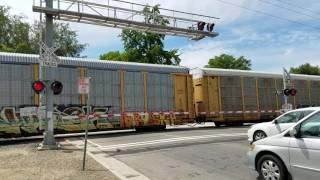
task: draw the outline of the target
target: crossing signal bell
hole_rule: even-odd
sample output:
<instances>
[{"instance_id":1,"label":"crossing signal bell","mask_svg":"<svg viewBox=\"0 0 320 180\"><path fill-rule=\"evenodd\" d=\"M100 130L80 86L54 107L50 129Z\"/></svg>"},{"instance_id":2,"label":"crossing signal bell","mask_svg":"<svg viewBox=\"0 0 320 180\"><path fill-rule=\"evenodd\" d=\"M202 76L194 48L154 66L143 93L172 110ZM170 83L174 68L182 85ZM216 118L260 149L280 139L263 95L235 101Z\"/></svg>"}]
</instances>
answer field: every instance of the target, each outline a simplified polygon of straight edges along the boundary
<instances>
[{"instance_id":1,"label":"crossing signal bell","mask_svg":"<svg viewBox=\"0 0 320 180\"><path fill-rule=\"evenodd\" d=\"M288 96L292 95L290 96L295 96L297 94L297 90L293 88L294 89L284 89L283 91L284 95Z\"/></svg>"},{"instance_id":2,"label":"crossing signal bell","mask_svg":"<svg viewBox=\"0 0 320 180\"><path fill-rule=\"evenodd\" d=\"M58 95L61 94L61 93L63 89L63 84L62 83L58 81L54 81L51 85L51 89L52 89L54 95Z\"/></svg>"},{"instance_id":3,"label":"crossing signal bell","mask_svg":"<svg viewBox=\"0 0 320 180\"><path fill-rule=\"evenodd\" d=\"M36 94L38 94L42 92L45 88L45 83L39 80L35 81L32 83L32 88Z\"/></svg>"}]
</instances>

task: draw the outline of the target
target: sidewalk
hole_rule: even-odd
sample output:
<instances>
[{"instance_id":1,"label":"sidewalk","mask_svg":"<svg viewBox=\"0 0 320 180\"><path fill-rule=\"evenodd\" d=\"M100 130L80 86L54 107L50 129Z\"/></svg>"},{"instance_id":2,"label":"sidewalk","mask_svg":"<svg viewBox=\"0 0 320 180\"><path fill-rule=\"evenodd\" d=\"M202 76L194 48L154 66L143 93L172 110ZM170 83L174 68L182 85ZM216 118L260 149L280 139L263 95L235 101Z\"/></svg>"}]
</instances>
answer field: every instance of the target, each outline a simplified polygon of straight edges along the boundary
<instances>
[{"instance_id":1,"label":"sidewalk","mask_svg":"<svg viewBox=\"0 0 320 180\"><path fill-rule=\"evenodd\" d=\"M62 148L61 150L53 151L36 151L37 144L33 143L18 144L12 145L0 145L0 179L9 180L90 180L94 179L105 180L118 180L113 174L98 163L89 156L87 158L86 171L81 171L82 165L83 151L65 142L61 142Z\"/></svg>"}]
</instances>

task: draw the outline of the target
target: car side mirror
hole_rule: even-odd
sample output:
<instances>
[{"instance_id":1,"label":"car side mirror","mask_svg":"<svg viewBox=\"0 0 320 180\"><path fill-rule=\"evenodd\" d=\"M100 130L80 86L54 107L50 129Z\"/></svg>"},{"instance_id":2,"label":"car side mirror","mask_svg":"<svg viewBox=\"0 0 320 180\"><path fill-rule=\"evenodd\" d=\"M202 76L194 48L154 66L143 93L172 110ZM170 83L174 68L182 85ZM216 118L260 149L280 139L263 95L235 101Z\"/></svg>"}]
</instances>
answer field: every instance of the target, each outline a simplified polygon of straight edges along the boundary
<instances>
[{"instance_id":1,"label":"car side mirror","mask_svg":"<svg viewBox=\"0 0 320 180\"><path fill-rule=\"evenodd\" d=\"M296 137L297 138L299 133L298 132L297 128L295 127L293 127L289 132L290 136L292 137Z\"/></svg>"},{"instance_id":2,"label":"car side mirror","mask_svg":"<svg viewBox=\"0 0 320 180\"><path fill-rule=\"evenodd\" d=\"M277 119L273 121L274 124L278 124L278 123Z\"/></svg>"}]
</instances>

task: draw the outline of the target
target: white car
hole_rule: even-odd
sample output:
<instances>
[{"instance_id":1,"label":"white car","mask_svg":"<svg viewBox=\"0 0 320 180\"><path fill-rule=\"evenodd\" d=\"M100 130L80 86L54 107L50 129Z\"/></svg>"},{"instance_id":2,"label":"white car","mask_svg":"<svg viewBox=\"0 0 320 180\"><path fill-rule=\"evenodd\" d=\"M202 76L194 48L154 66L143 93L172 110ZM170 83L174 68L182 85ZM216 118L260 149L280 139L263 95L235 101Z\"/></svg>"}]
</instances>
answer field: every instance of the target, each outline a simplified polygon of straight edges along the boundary
<instances>
[{"instance_id":1,"label":"white car","mask_svg":"<svg viewBox=\"0 0 320 180\"><path fill-rule=\"evenodd\" d=\"M311 107L307 108L303 108L290 111L283 114L272 121L270 122L259 123L252 126L251 127L248 131L248 141L251 143L264 138L281 133L282 132L289 128L303 118L315 111L320 110L320 107Z\"/></svg>"},{"instance_id":2,"label":"white car","mask_svg":"<svg viewBox=\"0 0 320 180\"><path fill-rule=\"evenodd\" d=\"M320 110L317 110L301 120L285 131L277 135L254 142L250 145L250 149L248 153L249 167L255 170L260 174L258 179L265 180L285 180L289 179L296 180L320 180Z\"/></svg>"}]
</instances>

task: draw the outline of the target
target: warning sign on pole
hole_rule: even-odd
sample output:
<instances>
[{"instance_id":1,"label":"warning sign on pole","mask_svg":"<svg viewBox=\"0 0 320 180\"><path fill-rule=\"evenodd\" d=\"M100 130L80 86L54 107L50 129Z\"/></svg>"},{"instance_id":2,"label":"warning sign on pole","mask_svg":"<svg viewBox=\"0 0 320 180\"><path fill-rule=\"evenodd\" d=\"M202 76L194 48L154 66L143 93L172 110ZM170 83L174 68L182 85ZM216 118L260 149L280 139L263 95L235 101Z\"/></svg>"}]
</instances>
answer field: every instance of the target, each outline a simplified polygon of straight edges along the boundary
<instances>
[{"instance_id":1,"label":"warning sign on pole","mask_svg":"<svg viewBox=\"0 0 320 180\"><path fill-rule=\"evenodd\" d=\"M90 88L90 79L88 78L81 78L79 79L78 90L79 94L89 94Z\"/></svg>"}]
</instances>

